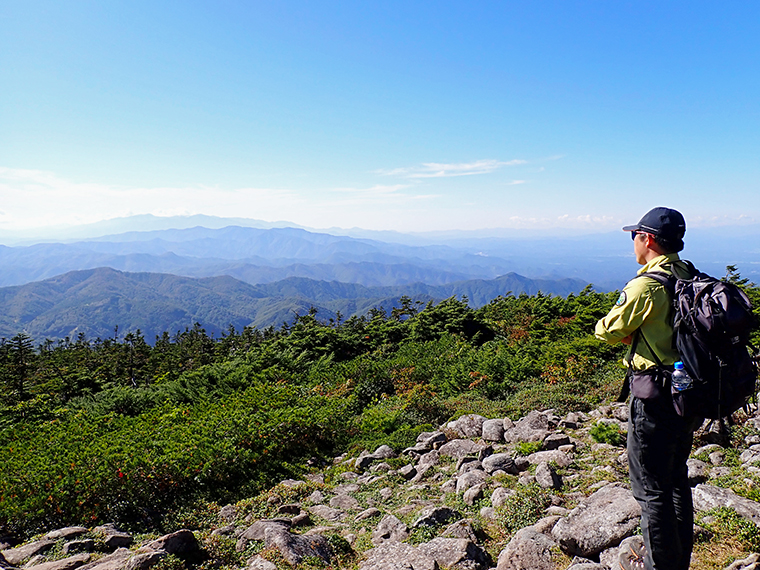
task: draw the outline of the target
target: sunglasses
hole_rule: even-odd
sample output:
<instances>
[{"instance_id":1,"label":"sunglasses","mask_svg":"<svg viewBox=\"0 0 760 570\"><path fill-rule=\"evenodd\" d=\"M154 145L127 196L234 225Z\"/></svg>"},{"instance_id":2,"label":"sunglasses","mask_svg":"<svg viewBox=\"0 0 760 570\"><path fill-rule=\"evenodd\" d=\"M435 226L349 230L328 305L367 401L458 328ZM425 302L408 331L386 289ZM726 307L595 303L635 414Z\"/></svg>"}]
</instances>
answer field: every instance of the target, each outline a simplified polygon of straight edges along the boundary
<instances>
[{"instance_id":1,"label":"sunglasses","mask_svg":"<svg viewBox=\"0 0 760 570\"><path fill-rule=\"evenodd\" d=\"M637 235L647 235L647 233L646 232L636 231L631 231L631 239L634 240L635 240Z\"/></svg>"}]
</instances>

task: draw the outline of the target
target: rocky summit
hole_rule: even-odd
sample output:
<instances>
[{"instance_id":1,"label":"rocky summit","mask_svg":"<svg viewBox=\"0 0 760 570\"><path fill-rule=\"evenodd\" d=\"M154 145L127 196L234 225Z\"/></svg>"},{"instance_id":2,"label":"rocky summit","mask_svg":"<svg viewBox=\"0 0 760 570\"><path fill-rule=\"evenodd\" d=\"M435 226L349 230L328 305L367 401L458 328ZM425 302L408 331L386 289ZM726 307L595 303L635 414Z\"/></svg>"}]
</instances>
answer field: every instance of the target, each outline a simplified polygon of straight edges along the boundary
<instances>
[{"instance_id":1,"label":"rocky summit","mask_svg":"<svg viewBox=\"0 0 760 570\"><path fill-rule=\"evenodd\" d=\"M552 410L534 411L521 419L489 419L472 413L417 437L415 445L399 451L386 446L354 456L342 455L326 466L314 468L300 480L288 479L259 496L221 507L212 505L187 528L165 535L129 533L112 524L89 528L80 526L57 529L24 540L13 536L0 537L0 568L36 570L184 569L226 569L275 570L283 568L342 568L354 570L617 570L619 553L639 533L640 510L628 486L624 436L627 426L628 407L617 404L559 417ZM701 427L688 465L696 514L694 567L733 570L760 570L760 555L741 545L713 547L711 537L722 520L732 520L737 533L743 536L760 526L760 504L755 499L760 466L760 417L752 414L735 427L733 440L713 424Z\"/></svg>"}]
</instances>

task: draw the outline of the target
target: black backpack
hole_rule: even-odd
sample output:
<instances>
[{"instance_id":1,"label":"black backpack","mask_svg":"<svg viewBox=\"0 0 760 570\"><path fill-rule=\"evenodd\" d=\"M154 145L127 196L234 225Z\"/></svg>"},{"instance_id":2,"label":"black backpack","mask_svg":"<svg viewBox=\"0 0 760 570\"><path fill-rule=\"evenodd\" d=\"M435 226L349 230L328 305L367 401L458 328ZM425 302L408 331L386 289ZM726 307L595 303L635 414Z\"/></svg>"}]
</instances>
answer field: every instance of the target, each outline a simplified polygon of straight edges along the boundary
<instances>
[{"instance_id":1,"label":"black backpack","mask_svg":"<svg viewBox=\"0 0 760 570\"><path fill-rule=\"evenodd\" d=\"M672 390L674 405L679 415L718 419L729 416L738 409L747 407L749 399L754 396L757 373L755 349L750 342L750 335L757 322L746 294L735 284L714 278L696 270L690 262L686 262L693 277L684 279L662 272L649 272L639 275L650 277L663 285L669 293L674 306L674 343L686 370L693 380L693 387L682 391Z\"/></svg>"}]
</instances>

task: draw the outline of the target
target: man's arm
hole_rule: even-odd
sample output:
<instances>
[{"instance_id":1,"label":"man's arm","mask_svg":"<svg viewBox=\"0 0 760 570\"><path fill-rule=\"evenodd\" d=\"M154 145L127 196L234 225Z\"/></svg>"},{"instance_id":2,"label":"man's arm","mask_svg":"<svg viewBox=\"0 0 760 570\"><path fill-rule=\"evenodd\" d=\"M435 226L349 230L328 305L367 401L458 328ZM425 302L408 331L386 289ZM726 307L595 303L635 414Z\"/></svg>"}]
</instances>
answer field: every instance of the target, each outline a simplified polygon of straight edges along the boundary
<instances>
[{"instance_id":1,"label":"man's arm","mask_svg":"<svg viewBox=\"0 0 760 570\"><path fill-rule=\"evenodd\" d=\"M620 342L627 345L631 344L633 334L643 323L651 312L653 305L649 288L647 283L648 279L634 279L625 286L616 303L607 315L598 321L595 327L595 336L600 339L612 344Z\"/></svg>"}]
</instances>

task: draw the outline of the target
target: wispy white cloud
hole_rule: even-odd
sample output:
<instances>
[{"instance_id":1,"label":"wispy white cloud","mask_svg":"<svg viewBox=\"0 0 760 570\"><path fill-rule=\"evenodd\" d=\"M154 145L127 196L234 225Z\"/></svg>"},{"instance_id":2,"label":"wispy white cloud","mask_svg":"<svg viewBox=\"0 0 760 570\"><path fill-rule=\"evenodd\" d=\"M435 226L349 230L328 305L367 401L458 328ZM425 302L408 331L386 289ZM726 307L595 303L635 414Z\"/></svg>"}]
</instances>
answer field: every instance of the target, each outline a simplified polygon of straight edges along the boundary
<instances>
[{"instance_id":1,"label":"wispy white cloud","mask_svg":"<svg viewBox=\"0 0 760 570\"><path fill-rule=\"evenodd\" d=\"M527 183L527 180L514 180L509 182L506 184L510 186L515 185L519 185Z\"/></svg>"},{"instance_id":2,"label":"wispy white cloud","mask_svg":"<svg viewBox=\"0 0 760 570\"><path fill-rule=\"evenodd\" d=\"M341 205L381 204L390 205L397 205L406 203L432 199L439 197L437 194L418 194L403 192L410 185L400 184L395 185L376 185L365 188L347 188L341 187L332 189L332 191L340 196L334 201Z\"/></svg>"},{"instance_id":3,"label":"wispy white cloud","mask_svg":"<svg viewBox=\"0 0 760 570\"><path fill-rule=\"evenodd\" d=\"M375 171L376 173L388 176L397 176L414 179L425 178L440 178L449 177L466 176L490 173L504 167L525 164L525 160L516 159L509 161L487 160L482 160L466 163L424 163L418 166Z\"/></svg>"},{"instance_id":4,"label":"wispy white cloud","mask_svg":"<svg viewBox=\"0 0 760 570\"><path fill-rule=\"evenodd\" d=\"M306 200L295 191L266 188L246 188L224 189L202 185L170 187L125 187L96 182L75 182L45 171L16 169L0 167L0 201L3 205L5 215L0 218L0 225L8 229L76 225L117 217L148 213L161 216L203 214L225 217L251 217L261 219L279 219L282 213L299 207Z\"/></svg>"}]
</instances>

